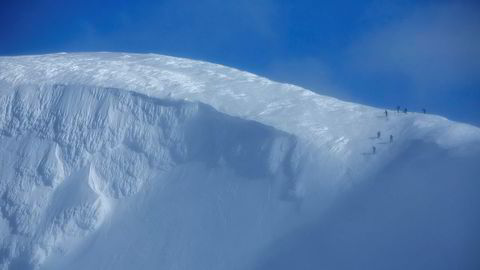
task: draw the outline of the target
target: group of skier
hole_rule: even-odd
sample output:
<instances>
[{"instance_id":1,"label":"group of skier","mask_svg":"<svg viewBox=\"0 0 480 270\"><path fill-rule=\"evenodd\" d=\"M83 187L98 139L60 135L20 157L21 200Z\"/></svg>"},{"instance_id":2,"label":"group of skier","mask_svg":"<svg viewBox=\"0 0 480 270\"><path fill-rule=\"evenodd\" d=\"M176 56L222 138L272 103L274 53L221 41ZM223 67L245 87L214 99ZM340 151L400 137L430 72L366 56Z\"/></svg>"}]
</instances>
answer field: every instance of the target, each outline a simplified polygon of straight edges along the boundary
<instances>
[{"instance_id":1,"label":"group of skier","mask_svg":"<svg viewBox=\"0 0 480 270\"><path fill-rule=\"evenodd\" d=\"M391 133L389 137L389 142L392 143L393 143L393 136ZM377 131L377 137L375 138L380 139L381 137L381 132L379 131ZM375 154L376 152L376 147L374 146L372 146L372 153Z\"/></svg>"},{"instance_id":2,"label":"group of skier","mask_svg":"<svg viewBox=\"0 0 480 270\"><path fill-rule=\"evenodd\" d=\"M393 137L392 133L389 137L389 142L392 143L393 143ZM397 113L400 113L402 107L398 106L396 108ZM379 131L377 131L377 139L380 139L381 135L381 132ZM372 146L372 153L375 154L376 152L376 147L374 146ZM385 110L384 113L386 118L388 118L388 110ZM403 113L407 114L408 110L407 108L403 108ZM426 114L426 110L427 109L423 108L422 109L423 114Z\"/></svg>"},{"instance_id":3,"label":"group of skier","mask_svg":"<svg viewBox=\"0 0 480 270\"><path fill-rule=\"evenodd\" d=\"M400 105L399 107L398 105L396 108L397 113L400 113L401 109ZM406 107L402 110L405 115L408 111L408 110ZM423 114L426 114L426 110L427 109L423 108L422 109ZM385 113L388 118L388 113L386 109L385 112Z\"/></svg>"}]
</instances>

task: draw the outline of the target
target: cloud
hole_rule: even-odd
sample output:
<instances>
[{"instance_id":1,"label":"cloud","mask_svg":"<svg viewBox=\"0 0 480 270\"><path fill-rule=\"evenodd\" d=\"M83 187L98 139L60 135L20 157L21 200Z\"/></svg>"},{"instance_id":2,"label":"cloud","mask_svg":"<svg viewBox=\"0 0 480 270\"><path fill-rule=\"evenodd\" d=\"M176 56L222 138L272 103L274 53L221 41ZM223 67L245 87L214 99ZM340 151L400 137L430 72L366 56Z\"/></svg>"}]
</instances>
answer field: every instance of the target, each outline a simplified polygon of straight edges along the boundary
<instances>
[{"instance_id":1,"label":"cloud","mask_svg":"<svg viewBox=\"0 0 480 270\"><path fill-rule=\"evenodd\" d=\"M348 54L351 59L350 63L356 71L368 76L378 76L389 73L396 73L408 79L417 90L428 91L434 90L449 91L471 86L480 82L480 10L478 5L472 4L460 4L444 4L417 8L408 15L387 24L383 27L365 35L352 44Z\"/></svg>"}]
</instances>

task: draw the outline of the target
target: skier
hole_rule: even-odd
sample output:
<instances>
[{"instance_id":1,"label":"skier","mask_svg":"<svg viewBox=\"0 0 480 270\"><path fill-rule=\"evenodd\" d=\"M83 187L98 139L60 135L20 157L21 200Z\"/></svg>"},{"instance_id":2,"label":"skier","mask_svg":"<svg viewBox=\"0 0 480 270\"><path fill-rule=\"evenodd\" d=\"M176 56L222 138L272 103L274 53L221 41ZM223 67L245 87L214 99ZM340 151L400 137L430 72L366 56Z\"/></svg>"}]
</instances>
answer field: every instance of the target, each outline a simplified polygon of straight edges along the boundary
<instances>
[{"instance_id":1,"label":"skier","mask_svg":"<svg viewBox=\"0 0 480 270\"><path fill-rule=\"evenodd\" d=\"M385 110L385 115L388 119L388 112L389 111Z\"/></svg>"},{"instance_id":2,"label":"skier","mask_svg":"<svg viewBox=\"0 0 480 270\"><path fill-rule=\"evenodd\" d=\"M397 105L396 109L398 114L400 111L400 106Z\"/></svg>"},{"instance_id":3,"label":"skier","mask_svg":"<svg viewBox=\"0 0 480 270\"><path fill-rule=\"evenodd\" d=\"M379 139L381 135L381 132L379 131L377 131L377 139Z\"/></svg>"},{"instance_id":4,"label":"skier","mask_svg":"<svg viewBox=\"0 0 480 270\"><path fill-rule=\"evenodd\" d=\"M403 112L406 114L408 110L406 109L408 108L404 108Z\"/></svg>"},{"instance_id":5,"label":"skier","mask_svg":"<svg viewBox=\"0 0 480 270\"><path fill-rule=\"evenodd\" d=\"M426 113L426 109L424 107L422 110L425 115Z\"/></svg>"},{"instance_id":6,"label":"skier","mask_svg":"<svg viewBox=\"0 0 480 270\"><path fill-rule=\"evenodd\" d=\"M394 142L393 141L393 135L390 135L390 143Z\"/></svg>"},{"instance_id":7,"label":"skier","mask_svg":"<svg viewBox=\"0 0 480 270\"><path fill-rule=\"evenodd\" d=\"M372 153L375 154L376 152L376 147L374 146L372 146Z\"/></svg>"}]
</instances>

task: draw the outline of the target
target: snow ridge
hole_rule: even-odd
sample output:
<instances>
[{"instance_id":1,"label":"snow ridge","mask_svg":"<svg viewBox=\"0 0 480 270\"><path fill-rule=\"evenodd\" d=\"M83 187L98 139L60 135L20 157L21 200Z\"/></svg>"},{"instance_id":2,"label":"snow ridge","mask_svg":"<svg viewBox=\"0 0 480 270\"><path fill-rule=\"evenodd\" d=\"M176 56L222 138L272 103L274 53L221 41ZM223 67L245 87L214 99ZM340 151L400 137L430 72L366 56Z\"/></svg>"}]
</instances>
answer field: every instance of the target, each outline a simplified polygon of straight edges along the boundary
<instances>
[{"instance_id":1,"label":"snow ridge","mask_svg":"<svg viewBox=\"0 0 480 270\"><path fill-rule=\"evenodd\" d=\"M165 56L115 53L86 53L12 57L0 57L0 269L256 269L258 257L275 255L271 246L287 234L320 217L333 205L365 183L404 176L420 181L433 175L445 183L453 182L451 172L462 169L465 186L471 187L477 169L473 164L480 156L480 129L437 116L415 113L403 114L365 106L318 95L296 86L277 83L252 74L213 64ZM442 174L427 174L410 161L425 162L431 169L438 162L442 167ZM417 158L417 149L424 149L425 159ZM259 269L279 269L274 259L273 266ZM389 142L389 134L394 136L394 142Z\"/></svg>"},{"instance_id":2,"label":"snow ridge","mask_svg":"<svg viewBox=\"0 0 480 270\"><path fill-rule=\"evenodd\" d=\"M391 133L398 139L408 138L425 139L423 132L431 132L442 141L434 138L443 147L453 148L478 141L480 131L472 126L455 123L438 116L411 113L398 118L391 110L389 121L370 121L374 119L383 120L383 110L343 101L330 97L319 95L295 85L277 83L250 73L210 63L154 54L105 53L65 53L44 55L9 57L0 57L0 83L7 89L22 84L41 85L45 84L86 85L97 87L122 89L162 99L173 99L204 103L225 114L259 122L295 136L328 153L328 159L338 159L338 163L360 165L352 171L364 168L368 171L371 163L358 156L359 152L369 151L371 146L366 139L381 129L385 135ZM457 140L455 136L448 136L450 132L462 134L462 140Z\"/></svg>"}]
</instances>

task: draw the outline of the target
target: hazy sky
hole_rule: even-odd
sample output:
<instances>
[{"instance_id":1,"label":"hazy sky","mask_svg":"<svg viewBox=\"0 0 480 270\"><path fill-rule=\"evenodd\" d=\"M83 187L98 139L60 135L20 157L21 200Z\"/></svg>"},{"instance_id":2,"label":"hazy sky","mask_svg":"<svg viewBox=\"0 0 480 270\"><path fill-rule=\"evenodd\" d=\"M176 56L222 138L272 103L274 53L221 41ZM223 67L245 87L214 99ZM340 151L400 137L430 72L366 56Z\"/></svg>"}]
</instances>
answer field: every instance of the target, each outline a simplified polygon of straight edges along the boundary
<instances>
[{"instance_id":1,"label":"hazy sky","mask_svg":"<svg viewBox=\"0 0 480 270\"><path fill-rule=\"evenodd\" d=\"M194 0L80 1L20 1L9 0L0 2L0 55L32 54L65 51L118 51L158 53L210 61L253 72L275 80L297 84L321 93L360 103L389 108L399 105L408 107L410 111L419 111L424 107L430 112L440 114L456 120L465 121L480 126L480 5L472 1L377 1L373 0L355 1L282 0Z\"/></svg>"}]
</instances>

